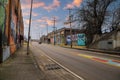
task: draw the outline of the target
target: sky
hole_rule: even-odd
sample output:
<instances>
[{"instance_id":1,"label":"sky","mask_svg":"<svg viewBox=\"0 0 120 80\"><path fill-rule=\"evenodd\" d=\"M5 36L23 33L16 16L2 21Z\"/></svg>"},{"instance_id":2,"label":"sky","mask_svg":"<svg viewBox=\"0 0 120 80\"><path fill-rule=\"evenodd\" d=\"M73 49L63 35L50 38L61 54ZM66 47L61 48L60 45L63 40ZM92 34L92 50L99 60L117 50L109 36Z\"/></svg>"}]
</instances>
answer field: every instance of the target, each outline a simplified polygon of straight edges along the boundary
<instances>
[{"instance_id":1,"label":"sky","mask_svg":"<svg viewBox=\"0 0 120 80\"><path fill-rule=\"evenodd\" d=\"M48 33L53 31L54 22L53 24L54 17L56 20L55 25L57 28L58 29L65 27L70 27L65 25L64 26L64 21L65 23L68 19L69 12L68 11L69 8L74 8L72 9L76 8L80 7L80 6L82 2L82 0L33 0L32 16L31 29L31 38L34 39L39 39L40 36L48 34L47 33L47 24L48 26ZM30 13L30 8L31 0L21 0L21 4L23 16L24 22L24 32L26 38L28 34L29 21Z\"/></svg>"}]
</instances>

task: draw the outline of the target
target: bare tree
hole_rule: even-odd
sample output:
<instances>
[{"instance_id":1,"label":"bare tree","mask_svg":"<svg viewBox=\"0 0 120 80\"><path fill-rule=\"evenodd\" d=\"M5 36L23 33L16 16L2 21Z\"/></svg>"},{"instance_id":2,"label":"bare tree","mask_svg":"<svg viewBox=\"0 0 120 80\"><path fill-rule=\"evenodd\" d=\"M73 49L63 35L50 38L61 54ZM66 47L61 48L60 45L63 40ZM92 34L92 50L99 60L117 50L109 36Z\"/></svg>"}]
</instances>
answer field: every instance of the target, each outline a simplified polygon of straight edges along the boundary
<instances>
[{"instance_id":1,"label":"bare tree","mask_svg":"<svg viewBox=\"0 0 120 80\"><path fill-rule=\"evenodd\" d=\"M88 47L92 42L96 41L95 40L94 37L95 35L99 35L99 37L102 33L102 29L101 31L102 26L106 20L107 19L106 16L108 16L108 8L110 5L111 4L115 1L117 0L87 0L85 3L84 7L83 5L82 7L79 11L78 18L79 16L79 22L83 24L83 28L84 26L86 30L85 34L86 32L87 42L86 41Z\"/></svg>"},{"instance_id":2,"label":"bare tree","mask_svg":"<svg viewBox=\"0 0 120 80\"><path fill-rule=\"evenodd\" d=\"M115 10L113 13L112 24L111 28L112 26L112 30L116 30L118 27L119 25L120 27L120 6L116 9Z\"/></svg>"}]
</instances>

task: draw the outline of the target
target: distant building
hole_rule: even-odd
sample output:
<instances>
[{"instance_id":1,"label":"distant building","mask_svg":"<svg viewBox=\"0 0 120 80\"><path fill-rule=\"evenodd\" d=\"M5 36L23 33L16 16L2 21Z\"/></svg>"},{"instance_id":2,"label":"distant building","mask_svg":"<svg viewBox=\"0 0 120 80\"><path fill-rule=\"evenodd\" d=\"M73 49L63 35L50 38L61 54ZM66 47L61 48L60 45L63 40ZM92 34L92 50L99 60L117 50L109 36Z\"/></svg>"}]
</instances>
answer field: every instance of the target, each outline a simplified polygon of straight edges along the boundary
<instances>
[{"instance_id":1,"label":"distant building","mask_svg":"<svg viewBox=\"0 0 120 80\"><path fill-rule=\"evenodd\" d=\"M71 38L70 29L71 28L62 28L60 29L59 29L55 31L48 33L48 35L46 36L42 36L40 40L43 42L50 43L50 44L54 44L63 45L61 44L66 45L70 45ZM84 34L84 30L76 29L72 29L72 44L74 45L78 45L77 43L78 39L77 41L79 35L77 34ZM85 42L84 41L84 43L85 43Z\"/></svg>"},{"instance_id":2,"label":"distant building","mask_svg":"<svg viewBox=\"0 0 120 80\"><path fill-rule=\"evenodd\" d=\"M120 50L120 28L116 29L118 30L111 31L113 32L103 34L103 36L95 43L94 44L92 47L93 48L101 49L108 50Z\"/></svg>"}]
</instances>

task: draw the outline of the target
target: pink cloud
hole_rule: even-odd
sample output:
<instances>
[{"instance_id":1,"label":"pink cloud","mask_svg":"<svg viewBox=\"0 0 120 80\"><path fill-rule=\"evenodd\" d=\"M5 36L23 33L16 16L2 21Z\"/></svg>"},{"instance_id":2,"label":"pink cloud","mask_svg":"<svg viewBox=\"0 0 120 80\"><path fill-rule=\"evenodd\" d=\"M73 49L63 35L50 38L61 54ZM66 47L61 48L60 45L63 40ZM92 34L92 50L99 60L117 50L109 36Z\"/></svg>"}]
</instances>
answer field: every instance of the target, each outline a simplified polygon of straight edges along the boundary
<instances>
[{"instance_id":1,"label":"pink cloud","mask_svg":"<svg viewBox=\"0 0 120 80\"><path fill-rule=\"evenodd\" d=\"M28 12L23 12L23 16L29 16L31 14Z\"/></svg>"},{"instance_id":2,"label":"pink cloud","mask_svg":"<svg viewBox=\"0 0 120 80\"><path fill-rule=\"evenodd\" d=\"M29 16L30 14L30 12L28 10L27 12L23 12L23 16ZM38 14L34 12L32 12L32 16L38 16Z\"/></svg>"},{"instance_id":3,"label":"pink cloud","mask_svg":"<svg viewBox=\"0 0 120 80\"><path fill-rule=\"evenodd\" d=\"M77 7L79 7L83 0L73 0L73 2L66 5L65 9Z\"/></svg>"},{"instance_id":4,"label":"pink cloud","mask_svg":"<svg viewBox=\"0 0 120 80\"><path fill-rule=\"evenodd\" d=\"M40 19L32 21L35 22L46 25L47 23L48 25L49 26L53 26L53 18L45 17L43 17ZM58 17L55 18L58 19Z\"/></svg>"},{"instance_id":5,"label":"pink cloud","mask_svg":"<svg viewBox=\"0 0 120 80\"><path fill-rule=\"evenodd\" d=\"M45 3L41 2L36 2L38 3L33 3L33 8L44 7L45 5ZM26 3L25 5L24 2L22 5L22 9L30 9L31 5L30 7L30 3Z\"/></svg>"},{"instance_id":6,"label":"pink cloud","mask_svg":"<svg viewBox=\"0 0 120 80\"><path fill-rule=\"evenodd\" d=\"M26 24L29 24L29 19L24 19L24 23Z\"/></svg>"},{"instance_id":7,"label":"pink cloud","mask_svg":"<svg viewBox=\"0 0 120 80\"><path fill-rule=\"evenodd\" d=\"M33 8L37 8L42 7L44 9L48 10L49 11L54 9L60 6L60 1L58 0L53 0L53 3L47 6L44 2L34 2L33 4ZM24 3L22 3L22 9L30 9L31 5L30 7L30 1L26 0L22 2L26 2Z\"/></svg>"},{"instance_id":8,"label":"pink cloud","mask_svg":"<svg viewBox=\"0 0 120 80\"><path fill-rule=\"evenodd\" d=\"M55 9L55 8L60 6L60 1L58 0L53 0L53 3L52 4L48 6L44 6L43 8L49 11Z\"/></svg>"},{"instance_id":9,"label":"pink cloud","mask_svg":"<svg viewBox=\"0 0 120 80\"><path fill-rule=\"evenodd\" d=\"M32 16L38 16L39 14L32 12Z\"/></svg>"}]
</instances>

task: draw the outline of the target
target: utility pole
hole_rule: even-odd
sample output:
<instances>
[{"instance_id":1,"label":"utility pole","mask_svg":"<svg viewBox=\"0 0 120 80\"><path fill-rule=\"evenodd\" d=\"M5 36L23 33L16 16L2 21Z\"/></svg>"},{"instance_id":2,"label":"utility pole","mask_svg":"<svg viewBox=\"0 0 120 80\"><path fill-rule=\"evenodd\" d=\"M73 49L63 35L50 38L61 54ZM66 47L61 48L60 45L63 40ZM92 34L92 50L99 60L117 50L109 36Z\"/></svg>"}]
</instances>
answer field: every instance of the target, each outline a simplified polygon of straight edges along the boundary
<instances>
[{"instance_id":1,"label":"utility pole","mask_svg":"<svg viewBox=\"0 0 120 80\"><path fill-rule=\"evenodd\" d=\"M55 41L55 30L56 26L55 28L56 18L54 16L53 20L53 24L55 25L53 25L54 37L54 46L56 42Z\"/></svg>"},{"instance_id":2,"label":"utility pole","mask_svg":"<svg viewBox=\"0 0 120 80\"><path fill-rule=\"evenodd\" d=\"M69 8L68 11L69 9L69 18L70 30L71 42L71 49L72 47L72 21L71 16L72 18L71 11L72 9Z\"/></svg>"},{"instance_id":3,"label":"utility pole","mask_svg":"<svg viewBox=\"0 0 120 80\"><path fill-rule=\"evenodd\" d=\"M48 24L46 24L47 34L48 36Z\"/></svg>"},{"instance_id":4,"label":"utility pole","mask_svg":"<svg viewBox=\"0 0 120 80\"><path fill-rule=\"evenodd\" d=\"M72 19L73 15L72 17L71 12L72 9L69 8L68 11L69 9L69 18L68 22L64 22L64 24L69 24L70 26L70 30L71 42L71 49L72 47L72 21L73 23Z\"/></svg>"},{"instance_id":5,"label":"utility pole","mask_svg":"<svg viewBox=\"0 0 120 80\"><path fill-rule=\"evenodd\" d=\"M33 0L31 0L31 4L30 13L29 26L28 34L28 38L27 49L27 55L29 55L29 47L30 35L31 23L32 11L32 5L33 7L32 3L33 5Z\"/></svg>"},{"instance_id":6,"label":"utility pole","mask_svg":"<svg viewBox=\"0 0 120 80\"><path fill-rule=\"evenodd\" d=\"M47 34L46 38L47 36L47 44L48 42L48 24L46 24Z\"/></svg>"}]
</instances>

